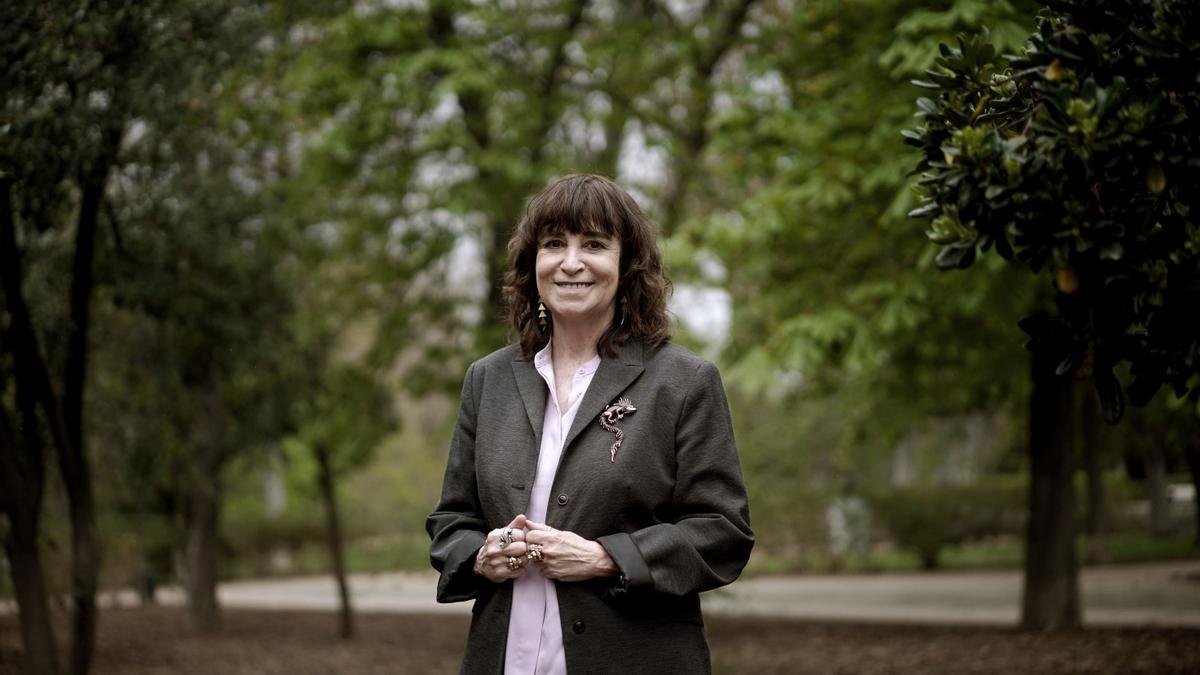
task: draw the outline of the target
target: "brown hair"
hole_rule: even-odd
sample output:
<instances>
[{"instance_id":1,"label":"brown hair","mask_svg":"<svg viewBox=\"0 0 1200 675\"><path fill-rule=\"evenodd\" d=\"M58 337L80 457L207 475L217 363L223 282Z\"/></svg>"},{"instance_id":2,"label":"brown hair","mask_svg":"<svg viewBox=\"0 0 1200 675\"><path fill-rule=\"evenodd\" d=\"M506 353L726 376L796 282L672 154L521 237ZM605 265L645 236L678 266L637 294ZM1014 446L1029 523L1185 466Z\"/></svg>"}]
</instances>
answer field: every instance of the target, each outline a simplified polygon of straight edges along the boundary
<instances>
[{"instance_id":1,"label":"brown hair","mask_svg":"<svg viewBox=\"0 0 1200 675\"><path fill-rule=\"evenodd\" d=\"M672 285L665 275L655 232L640 208L627 192L611 180L597 175L577 174L562 177L552 182L530 201L508 244L508 268L505 273L503 291L509 320L525 357L530 360L549 341L552 325L544 332L538 327L536 307L539 301L535 273L536 257L540 240L547 232L596 233L617 238L622 244L616 310L613 324L599 338L597 349L601 355L610 357L616 355L616 348L632 338L639 339L650 347L670 340L670 327L666 306Z\"/></svg>"}]
</instances>

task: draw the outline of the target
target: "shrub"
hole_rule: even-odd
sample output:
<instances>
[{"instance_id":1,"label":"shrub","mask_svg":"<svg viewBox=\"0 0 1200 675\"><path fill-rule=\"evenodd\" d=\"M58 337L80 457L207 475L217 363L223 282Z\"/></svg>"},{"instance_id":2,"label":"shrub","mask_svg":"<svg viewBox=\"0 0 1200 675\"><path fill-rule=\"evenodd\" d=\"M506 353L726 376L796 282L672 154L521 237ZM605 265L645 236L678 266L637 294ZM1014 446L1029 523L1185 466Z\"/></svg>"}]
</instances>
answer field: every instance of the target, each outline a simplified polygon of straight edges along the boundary
<instances>
[{"instance_id":1,"label":"shrub","mask_svg":"<svg viewBox=\"0 0 1200 675\"><path fill-rule=\"evenodd\" d=\"M971 485L927 485L896 487L868 492L867 497L874 518L885 529L896 546L916 553L925 569L938 568L940 551L946 547L994 535L1020 533L1024 526L1027 489L1023 478L1002 476L988 478Z\"/></svg>"}]
</instances>

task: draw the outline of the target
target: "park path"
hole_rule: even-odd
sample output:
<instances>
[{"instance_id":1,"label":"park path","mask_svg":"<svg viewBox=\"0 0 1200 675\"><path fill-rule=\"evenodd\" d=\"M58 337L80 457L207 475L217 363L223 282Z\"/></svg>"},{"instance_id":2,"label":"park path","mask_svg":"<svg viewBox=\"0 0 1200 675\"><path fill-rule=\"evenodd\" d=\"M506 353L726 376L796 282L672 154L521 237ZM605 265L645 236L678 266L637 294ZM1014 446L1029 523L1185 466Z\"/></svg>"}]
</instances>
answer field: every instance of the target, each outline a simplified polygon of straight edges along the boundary
<instances>
[{"instance_id":1,"label":"park path","mask_svg":"<svg viewBox=\"0 0 1200 675\"><path fill-rule=\"evenodd\" d=\"M701 596L707 613L821 620L903 623L1016 625L1019 613L1021 582L1018 570L859 575L755 576ZM1200 626L1200 560L1178 562L1090 567L1081 572L1085 624L1096 626ZM353 574L351 581L354 608L359 611L399 613L469 613L470 602L442 605L434 602L435 574L427 573ZM218 593L223 606L241 608L334 610L337 606L336 588L329 577L307 577L276 580L253 580L222 583ZM104 604L130 605L136 602L131 593L105 594ZM158 596L163 604L183 604L180 590L167 587Z\"/></svg>"}]
</instances>

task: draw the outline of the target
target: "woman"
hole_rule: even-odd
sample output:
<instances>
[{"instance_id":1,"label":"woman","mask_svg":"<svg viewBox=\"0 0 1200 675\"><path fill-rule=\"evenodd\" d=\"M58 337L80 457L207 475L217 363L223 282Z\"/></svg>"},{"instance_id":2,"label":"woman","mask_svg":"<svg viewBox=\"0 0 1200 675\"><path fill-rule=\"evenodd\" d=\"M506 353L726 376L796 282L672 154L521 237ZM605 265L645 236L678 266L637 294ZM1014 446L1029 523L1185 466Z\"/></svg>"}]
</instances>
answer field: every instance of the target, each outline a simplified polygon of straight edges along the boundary
<instances>
[{"instance_id":1,"label":"woman","mask_svg":"<svg viewBox=\"0 0 1200 675\"><path fill-rule=\"evenodd\" d=\"M653 231L633 199L610 179L576 174L556 180L531 201L509 244L505 291L509 317L520 341L473 364L467 371L440 502L427 520L433 566L441 573L436 596L440 602L476 601L462 669L466 673L699 673L711 670L698 593L732 582L744 567L753 545L747 503L723 387L715 366L670 343L666 301L669 290Z\"/></svg>"}]
</instances>

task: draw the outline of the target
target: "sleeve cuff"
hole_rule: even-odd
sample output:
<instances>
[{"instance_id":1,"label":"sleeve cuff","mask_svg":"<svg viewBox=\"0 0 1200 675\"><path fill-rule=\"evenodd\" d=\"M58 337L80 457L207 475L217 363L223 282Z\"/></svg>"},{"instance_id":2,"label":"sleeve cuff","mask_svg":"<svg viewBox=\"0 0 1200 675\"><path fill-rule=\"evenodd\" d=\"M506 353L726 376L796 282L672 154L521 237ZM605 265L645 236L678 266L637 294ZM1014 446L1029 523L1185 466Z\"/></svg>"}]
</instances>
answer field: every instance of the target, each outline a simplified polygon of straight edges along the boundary
<instances>
[{"instance_id":1,"label":"sleeve cuff","mask_svg":"<svg viewBox=\"0 0 1200 675\"><path fill-rule=\"evenodd\" d=\"M485 541L482 533L471 532L456 544L443 569L437 587L437 600L440 604L470 600L478 594L483 579L474 573L474 557Z\"/></svg>"},{"instance_id":2,"label":"sleeve cuff","mask_svg":"<svg viewBox=\"0 0 1200 675\"><path fill-rule=\"evenodd\" d=\"M632 537L627 533L618 533L601 537L596 541L602 545L621 571L620 580L618 584L621 591L632 591L653 590L654 583L649 570L642 555L638 549Z\"/></svg>"}]
</instances>

